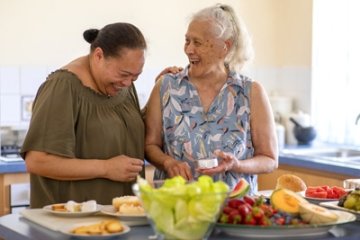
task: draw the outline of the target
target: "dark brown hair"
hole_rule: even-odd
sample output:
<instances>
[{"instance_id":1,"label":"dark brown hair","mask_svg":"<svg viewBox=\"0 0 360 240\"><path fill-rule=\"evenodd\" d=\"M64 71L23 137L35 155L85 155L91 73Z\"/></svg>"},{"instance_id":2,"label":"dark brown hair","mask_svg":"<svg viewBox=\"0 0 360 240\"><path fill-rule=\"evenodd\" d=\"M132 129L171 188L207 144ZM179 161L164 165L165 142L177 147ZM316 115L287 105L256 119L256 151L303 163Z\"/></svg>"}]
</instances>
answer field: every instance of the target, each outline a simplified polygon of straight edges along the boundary
<instances>
[{"instance_id":1,"label":"dark brown hair","mask_svg":"<svg viewBox=\"0 0 360 240\"><path fill-rule=\"evenodd\" d=\"M105 57L115 57L121 55L121 50L125 48L136 49L146 49L147 47L145 39L143 35L139 29L135 26L129 23L118 22L118 23L108 24L100 30L96 29L89 29L83 32L83 36L86 41L91 44L90 48L92 52L95 48L100 47L103 51Z\"/></svg>"}]
</instances>

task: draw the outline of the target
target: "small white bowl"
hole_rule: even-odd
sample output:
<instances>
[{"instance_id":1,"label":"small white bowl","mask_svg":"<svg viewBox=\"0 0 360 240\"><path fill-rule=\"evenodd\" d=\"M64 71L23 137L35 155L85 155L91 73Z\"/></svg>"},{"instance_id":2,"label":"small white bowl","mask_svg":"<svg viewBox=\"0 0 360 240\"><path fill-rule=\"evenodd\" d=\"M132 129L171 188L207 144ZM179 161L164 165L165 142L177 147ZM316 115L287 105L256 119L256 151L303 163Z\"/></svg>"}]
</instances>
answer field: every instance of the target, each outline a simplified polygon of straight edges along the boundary
<instances>
[{"instance_id":1,"label":"small white bowl","mask_svg":"<svg viewBox=\"0 0 360 240\"><path fill-rule=\"evenodd\" d=\"M211 158L207 159L202 159L196 160L196 164L197 168L206 169L213 168L218 166L218 159L216 158Z\"/></svg>"},{"instance_id":2,"label":"small white bowl","mask_svg":"<svg viewBox=\"0 0 360 240\"><path fill-rule=\"evenodd\" d=\"M360 179L347 179L343 181L343 187L347 189L351 189L360 188Z\"/></svg>"}]
</instances>

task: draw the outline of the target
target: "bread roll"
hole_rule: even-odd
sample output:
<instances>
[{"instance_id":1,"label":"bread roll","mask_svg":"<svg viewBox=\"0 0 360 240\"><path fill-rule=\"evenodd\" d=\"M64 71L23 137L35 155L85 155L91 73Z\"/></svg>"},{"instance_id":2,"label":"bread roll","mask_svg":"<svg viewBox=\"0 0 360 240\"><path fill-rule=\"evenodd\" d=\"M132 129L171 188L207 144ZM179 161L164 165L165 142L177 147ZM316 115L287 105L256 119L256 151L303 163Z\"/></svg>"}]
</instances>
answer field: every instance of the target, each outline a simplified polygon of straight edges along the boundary
<instances>
[{"instance_id":1,"label":"bread roll","mask_svg":"<svg viewBox=\"0 0 360 240\"><path fill-rule=\"evenodd\" d=\"M305 191L307 187L306 186L305 182L299 177L295 175L291 174L283 174L285 175L281 175L277 180L276 189L283 188L296 192L298 192Z\"/></svg>"},{"instance_id":2,"label":"bread roll","mask_svg":"<svg viewBox=\"0 0 360 240\"><path fill-rule=\"evenodd\" d=\"M142 206L141 202L138 197L134 196L122 196L124 197L119 197L113 198L112 203L113 207L117 210L118 213L129 214L141 214L145 212Z\"/></svg>"}]
</instances>

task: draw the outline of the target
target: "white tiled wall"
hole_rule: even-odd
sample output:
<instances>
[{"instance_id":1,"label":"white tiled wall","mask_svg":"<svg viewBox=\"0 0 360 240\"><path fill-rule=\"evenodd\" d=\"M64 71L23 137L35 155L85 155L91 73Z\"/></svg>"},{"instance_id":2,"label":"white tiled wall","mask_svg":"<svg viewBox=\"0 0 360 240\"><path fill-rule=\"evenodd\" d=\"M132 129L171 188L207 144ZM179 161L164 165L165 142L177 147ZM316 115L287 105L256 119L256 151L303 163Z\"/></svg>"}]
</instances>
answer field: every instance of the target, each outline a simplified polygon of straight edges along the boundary
<instances>
[{"instance_id":1,"label":"white tiled wall","mask_svg":"<svg viewBox=\"0 0 360 240\"><path fill-rule=\"evenodd\" d=\"M38 88L46 78L48 74L56 69L55 67L43 66L0 66L0 126L23 126L28 124L28 120L23 119L21 98L35 96ZM269 95L273 93L293 98L295 110L300 109L306 112L310 112L310 80L311 74L310 69L299 67L283 67L279 68L271 67L251 68L245 73L253 79L262 83ZM151 69L145 69L135 84L137 88L141 106L144 106L154 85L155 78L164 68L153 68Z\"/></svg>"},{"instance_id":2,"label":"white tiled wall","mask_svg":"<svg viewBox=\"0 0 360 240\"><path fill-rule=\"evenodd\" d=\"M22 101L25 97L29 99L30 98L34 97L40 84L45 80L49 71L47 66L0 66L0 126L26 126L28 123L28 119L24 118L23 109L23 105Z\"/></svg>"},{"instance_id":3,"label":"white tiled wall","mask_svg":"<svg viewBox=\"0 0 360 240\"><path fill-rule=\"evenodd\" d=\"M252 78L257 81L261 83L264 87L269 95L274 94L286 97L290 97L293 101L293 111L301 110L301 111L309 113L311 104L311 70L306 67L281 67L277 68L271 67L263 67L252 70Z\"/></svg>"}]
</instances>

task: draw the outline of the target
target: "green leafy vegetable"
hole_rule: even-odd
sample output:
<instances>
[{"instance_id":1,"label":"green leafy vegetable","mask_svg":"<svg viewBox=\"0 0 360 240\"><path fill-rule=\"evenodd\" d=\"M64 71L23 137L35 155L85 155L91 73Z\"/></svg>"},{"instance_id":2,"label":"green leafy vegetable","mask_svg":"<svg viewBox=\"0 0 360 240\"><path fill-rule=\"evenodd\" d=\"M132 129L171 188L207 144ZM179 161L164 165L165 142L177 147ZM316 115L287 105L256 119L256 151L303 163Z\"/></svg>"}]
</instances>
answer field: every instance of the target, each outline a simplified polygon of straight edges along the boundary
<instances>
[{"instance_id":1,"label":"green leafy vegetable","mask_svg":"<svg viewBox=\"0 0 360 240\"><path fill-rule=\"evenodd\" d=\"M145 210L152 221L157 232L164 235L165 239L202 239L212 228L216 221L225 200L229 192L229 188L226 183L219 181L215 183L211 177L205 175L199 177L197 181L187 183L185 179L180 176L174 177L170 179L166 179L160 187L152 187L145 179L139 178L137 182L139 189L138 193L143 203Z\"/></svg>"}]
</instances>

